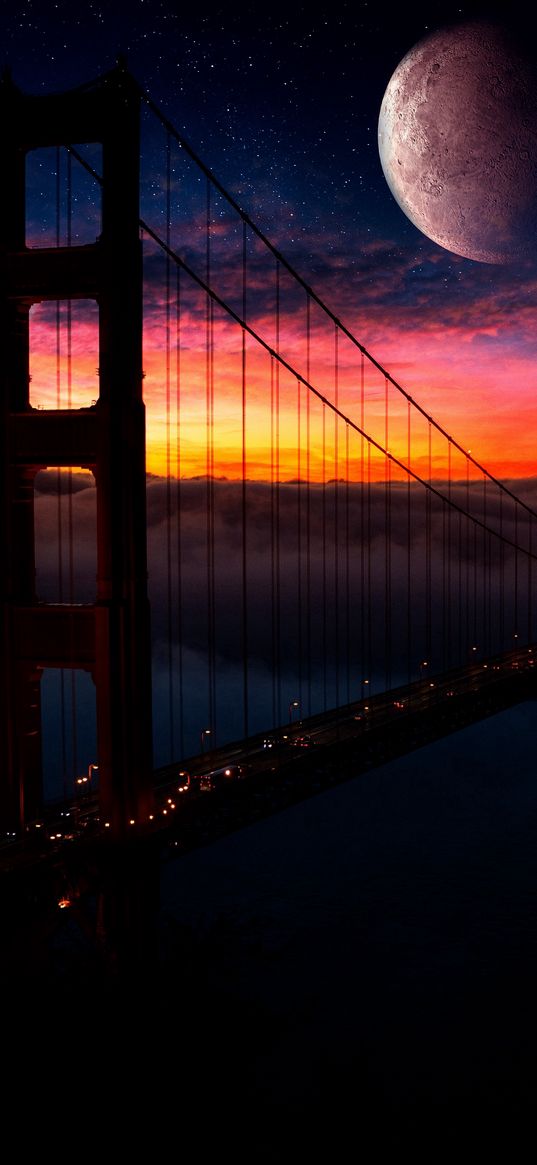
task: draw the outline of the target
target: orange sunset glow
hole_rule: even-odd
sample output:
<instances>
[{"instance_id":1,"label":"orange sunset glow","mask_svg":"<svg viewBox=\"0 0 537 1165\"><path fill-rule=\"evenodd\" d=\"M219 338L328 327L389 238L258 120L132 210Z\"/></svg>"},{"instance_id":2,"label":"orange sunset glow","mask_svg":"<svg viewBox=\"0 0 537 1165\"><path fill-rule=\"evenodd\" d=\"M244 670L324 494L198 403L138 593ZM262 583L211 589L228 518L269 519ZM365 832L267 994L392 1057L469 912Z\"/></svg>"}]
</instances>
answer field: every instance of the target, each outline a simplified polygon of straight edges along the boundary
<instances>
[{"instance_id":1,"label":"orange sunset glow","mask_svg":"<svg viewBox=\"0 0 537 1165\"><path fill-rule=\"evenodd\" d=\"M344 415L339 420L311 391L248 335L245 340L246 420L242 430L242 329L217 312L209 328L202 307L184 313L179 334L151 317L144 333L144 392L147 409L147 469L151 474L193 477L210 473L218 477L240 478L244 469L251 480L308 478L314 482L342 477L357 481L366 470L373 480L385 477L385 460L373 446L367 468L367 444L352 426L357 425L402 463L408 463L408 402L366 358L363 369L360 351L341 333L335 350L334 329L319 320L312 330L308 366L304 352L304 321L293 314L281 323L280 352L286 362ZM486 326L469 333L462 325L432 328L427 320L410 330L386 319L383 325L376 311L369 348L412 397L499 478L532 476L536 465L533 437L537 424L534 363L524 348L497 357L493 331ZM36 305L31 316L31 404L37 408L90 407L98 397L98 314L96 304L74 301L71 307L71 339L68 351L68 306ZM429 425L413 412L411 423L412 469L420 475L442 478L448 473L447 443L434 432L429 446ZM270 347L274 344L273 322L264 314L250 323ZM405 476L392 463L392 478ZM450 466L457 477L457 455ZM460 455L460 476L467 470Z\"/></svg>"}]
</instances>

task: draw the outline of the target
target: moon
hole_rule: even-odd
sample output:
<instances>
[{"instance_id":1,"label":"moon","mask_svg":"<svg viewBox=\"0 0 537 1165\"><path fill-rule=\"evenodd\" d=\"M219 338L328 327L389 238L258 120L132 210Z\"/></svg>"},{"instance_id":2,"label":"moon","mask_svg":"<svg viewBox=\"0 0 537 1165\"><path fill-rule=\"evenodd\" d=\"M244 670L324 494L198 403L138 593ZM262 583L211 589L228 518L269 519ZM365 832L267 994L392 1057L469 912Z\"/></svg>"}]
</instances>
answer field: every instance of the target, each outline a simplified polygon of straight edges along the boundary
<instances>
[{"instance_id":1,"label":"moon","mask_svg":"<svg viewBox=\"0 0 537 1165\"><path fill-rule=\"evenodd\" d=\"M389 82L381 106L378 130L380 160L390 190L407 217L430 239L453 253L479 262L503 264L523 259L535 253L537 236L537 86L533 65L502 27L483 22L472 22L438 30L418 42L401 61Z\"/></svg>"}]
</instances>

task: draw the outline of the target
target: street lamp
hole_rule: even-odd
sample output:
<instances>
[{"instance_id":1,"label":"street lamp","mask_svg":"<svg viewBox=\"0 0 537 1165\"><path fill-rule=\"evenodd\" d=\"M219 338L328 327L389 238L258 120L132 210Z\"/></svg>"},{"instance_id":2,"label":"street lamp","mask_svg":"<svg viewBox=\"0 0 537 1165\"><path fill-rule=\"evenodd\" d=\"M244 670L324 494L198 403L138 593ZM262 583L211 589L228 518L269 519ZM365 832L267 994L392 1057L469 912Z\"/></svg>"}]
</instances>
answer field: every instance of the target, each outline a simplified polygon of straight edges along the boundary
<instances>
[{"instance_id":1,"label":"street lamp","mask_svg":"<svg viewBox=\"0 0 537 1165\"><path fill-rule=\"evenodd\" d=\"M419 666L420 680L423 680L424 673L424 669L426 669L429 665L429 664L428 660L424 660L420 661Z\"/></svg>"},{"instance_id":2,"label":"street lamp","mask_svg":"<svg viewBox=\"0 0 537 1165\"><path fill-rule=\"evenodd\" d=\"M75 782L77 786L81 786L86 785L90 783L94 772L98 772L99 766L94 763L89 763L88 768L87 775L77 777Z\"/></svg>"},{"instance_id":3,"label":"street lamp","mask_svg":"<svg viewBox=\"0 0 537 1165\"><path fill-rule=\"evenodd\" d=\"M200 737L201 752L203 755L205 741L211 734L211 728L206 728L201 730Z\"/></svg>"},{"instance_id":4,"label":"street lamp","mask_svg":"<svg viewBox=\"0 0 537 1165\"><path fill-rule=\"evenodd\" d=\"M291 700L289 707L289 723L291 723L292 717L292 709L301 707L301 704L299 704L299 700Z\"/></svg>"}]
</instances>

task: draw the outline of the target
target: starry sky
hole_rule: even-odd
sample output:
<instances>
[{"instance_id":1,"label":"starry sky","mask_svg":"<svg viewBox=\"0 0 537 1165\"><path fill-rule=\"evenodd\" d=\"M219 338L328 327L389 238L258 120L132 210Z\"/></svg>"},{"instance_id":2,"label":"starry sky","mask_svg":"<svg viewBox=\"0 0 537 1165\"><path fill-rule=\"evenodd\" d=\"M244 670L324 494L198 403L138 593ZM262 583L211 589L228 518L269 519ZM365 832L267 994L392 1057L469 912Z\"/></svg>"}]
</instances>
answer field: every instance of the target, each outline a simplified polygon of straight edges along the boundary
<instances>
[{"instance_id":1,"label":"starry sky","mask_svg":"<svg viewBox=\"0 0 537 1165\"><path fill-rule=\"evenodd\" d=\"M392 375L474 454L501 477L527 477L535 474L537 265L534 260L501 267L458 258L427 239L404 216L387 187L378 157L377 124L382 96L395 66L418 39L440 25L480 16L504 16L506 4L408 4L394 14L383 4L360 2L312 6L275 4L262 11L251 5L183 5L165 0L136 0L122 5L92 2L77 6L70 0L24 0L19 5L3 6L0 22L2 57L20 88L33 93L69 89L113 67L118 52L126 55L130 70L251 217ZM158 196L159 182L150 171L143 180L142 207ZM522 4L509 5L510 20L531 38ZM145 356L149 367L159 342L154 324ZM159 401L158 374L153 385L154 400Z\"/></svg>"}]
</instances>

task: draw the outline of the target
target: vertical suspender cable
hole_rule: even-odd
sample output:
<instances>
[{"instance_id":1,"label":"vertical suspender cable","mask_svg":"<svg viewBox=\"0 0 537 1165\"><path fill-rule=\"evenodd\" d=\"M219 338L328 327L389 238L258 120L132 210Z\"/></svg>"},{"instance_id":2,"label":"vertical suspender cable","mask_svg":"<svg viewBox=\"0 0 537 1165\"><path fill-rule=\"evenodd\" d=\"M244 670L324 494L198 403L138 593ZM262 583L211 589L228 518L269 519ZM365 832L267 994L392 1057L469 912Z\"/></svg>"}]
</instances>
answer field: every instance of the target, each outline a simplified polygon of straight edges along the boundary
<instances>
[{"instance_id":1,"label":"vertical suspender cable","mask_svg":"<svg viewBox=\"0 0 537 1165\"><path fill-rule=\"evenodd\" d=\"M481 634L483 645L483 650L485 655L490 655L489 624L489 606L488 601L489 595L487 589L487 579L490 573L490 567L487 561L488 540L486 531L484 527L482 534L481 567L481 605L482 609L481 618L482 629ZM483 526L486 527L488 515L487 512L487 482L486 475L483 475L483 505L482 514Z\"/></svg>"},{"instance_id":2,"label":"vertical suspender cable","mask_svg":"<svg viewBox=\"0 0 537 1165\"><path fill-rule=\"evenodd\" d=\"M365 503L365 439L363 435L365 428L365 356L361 352L360 383L360 426L361 430L360 441L360 646L361 694L363 699L364 693L364 679L369 679L369 672L366 665L366 607L365 603L366 593L365 551L366 539L365 520L366 516Z\"/></svg>"},{"instance_id":3,"label":"vertical suspender cable","mask_svg":"<svg viewBox=\"0 0 537 1165\"><path fill-rule=\"evenodd\" d=\"M327 710L328 702L327 689L327 566L326 527L326 411L323 403L322 410L322 647L323 669L323 710Z\"/></svg>"},{"instance_id":4,"label":"vertical suspender cable","mask_svg":"<svg viewBox=\"0 0 537 1165\"><path fill-rule=\"evenodd\" d=\"M334 415L334 624L335 656L335 706L339 708L340 700L340 631L339 590L339 435L338 430L339 418L336 411ZM334 396L336 409L339 409L339 331L336 323L334 334Z\"/></svg>"},{"instance_id":5,"label":"vertical suspender cable","mask_svg":"<svg viewBox=\"0 0 537 1165\"><path fill-rule=\"evenodd\" d=\"M442 670L445 672L447 668L447 631L446 627L447 613L447 584L446 575L447 559L446 554L447 532L447 523L448 519L447 508L447 502L443 498L442 507L442 612L441 616L442 636Z\"/></svg>"},{"instance_id":6,"label":"vertical suspender cable","mask_svg":"<svg viewBox=\"0 0 537 1165\"><path fill-rule=\"evenodd\" d=\"M312 680L311 669L311 626L312 622L311 603L311 458L310 441L311 437L310 410L310 395L309 390L306 394L306 655L307 677L307 715L311 715ZM311 348L311 300L308 292L306 304L306 376L309 384L310 380Z\"/></svg>"},{"instance_id":7,"label":"vertical suspender cable","mask_svg":"<svg viewBox=\"0 0 537 1165\"><path fill-rule=\"evenodd\" d=\"M407 479L406 502L406 523L407 527L406 548L406 644L407 666L407 682L409 689L413 679L412 658L412 578L411 567L412 558L411 545L412 530L411 517L412 489L410 471ZM407 467L409 471L411 467L411 405L409 400L407 406Z\"/></svg>"},{"instance_id":8,"label":"vertical suspender cable","mask_svg":"<svg viewBox=\"0 0 537 1165\"><path fill-rule=\"evenodd\" d=\"M447 667L452 668L453 651L452 588L452 511L451 504L448 504L447 549L447 599L446 622L447 656ZM448 503L451 503L452 489L452 446L451 439L448 438L448 481L447 485L448 495Z\"/></svg>"},{"instance_id":9,"label":"vertical suspender cable","mask_svg":"<svg viewBox=\"0 0 537 1165\"><path fill-rule=\"evenodd\" d=\"M373 678L372 671L373 667L372 650L372 621L373 617L372 606L372 549L371 545L372 533L372 508L371 485L371 444L368 440L367 447L367 535L366 539L367 553L367 647L366 651L368 686L371 695L373 687Z\"/></svg>"},{"instance_id":10,"label":"vertical suspender cable","mask_svg":"<svg viewBox=\"0 0 537 1165\"><path fill-rule=\"evenodd\" d=\"M303 679L303 620L302 597L302 516L301 512L302 502L301 461L301 382L297 378L297 522L297 609L298 651L297 650L298 663L298 698L301 717L303 713L303 695L302 691Z\"/></svg>"},{"instance_id":11,"label":"vertical suspender cable","mask_svg":"<svg viewBox=\"0 0 537 1165\"><path fill-rule=\"evenodd\" d=\"M430 668L432 651L432 627L431 622L432 608L431 545L431 511L432 507L430 490L426 488L426 552L425 575L426 592L425 601L425 655ZM429 420L428 425L428 483L431 484L432 478L432 439L431 424Z\"/></svg>"},{"instance_id":12,"label":"vertical suspender cable","mask_svg":"<svg viewBox=\"0 0 537 1165\"><path fill-rule=\"evenodd\" d=\"M249 734L248 651L248 605L247 574L247 452L246 443L247 436L246 425L246 332L243 326L242 332L241 373L242 413L242 486L241 490L242 498L241 510L242 520L242 650L243 672L243 734L246 739ZM242 244L242 318L246 322L247 260L247 248L246 223L243 221Z\"/></svg>"},{"instance_id":13,"label":"vertical suspender cable","mask_svg":"<svg viewBox=\"0 0 537 1165\"><path fill-rule=\"evenodd\" d=\"M442 506L442 606L441 617L442 639L442 670L445 671L447 667L447 630L446 626L447 616L447 580L446 576L447 566L447 523L448 519L447 504L443 499Z\"/></svg>"},{"instance_id":14,"label":"vertical suspender cable","mask_svg":"<svg viewBox=\"0 0 537 1165\"><path fill-rule=\"evenodd\" d=\"M208 720L213 748L216 743L215 672L215 614L214 575L214 471L213 426L214 393L213 372L213 335L214 307L212 297L207 294L206 301L206 525L207 547L206 559L207 575L207 629L208 651ZM207 179L206 194L206 286L211 287L211 186Z\"/></svg>"},{"instance_id":15,"label":"vertical suspender cable","mask_svg":"<svg viewBox=\"0 0 537 1165\"><path fill-rule=\"evenodd\" d=\"M528 514L528 557L527 561L528 565L527 594L527 640L528 644L532 644L532 566L533 544L532 515Z\"/></svg>"},{"instance_id":16,"label":"vertical suspender cable","mask_svg":"<svg viewBox=\"0 0 537 1165\"><path fill-rule=\"evenodd\" d=\"M68 777L66 723L65 670L61 667L60 672L60 712L61 760L63 789L64 799L68 794ZM61 467L57 469L57 529L58 533L57 554L58 576L58 600L61 604L64 600L63 561L62 477ZM56 408L60 410L62 401L61 384L61 305L58 299L56 305ZM61 247L61 155L60 148L56 147L56 248Z\"/></svg>"},{"instance_id":17,"label":"vertical suspender cable","mask_svg":"<svg viewBox=\"0 0 537 1165\"><path fill-rule=\"evenodd\" d=\"M280 562L280 363L277 359L275 369L275 440L276 444L275 455L275 515L274 519L275 535L275 633L276 655L276 673L277 681L276 686L277 724L281 724L282 716L281 659L281 585ZM280 351L280 264L276 262L276 353Z\"/></svg>"},{"instance_id":18,"label":"vertical suspender cable","mask_svg":"<svg viewBox=\"0 0 537 1165\"><path fill-rule=\"evenodd\" d=\"M384 588L385 608L384 614L385 630L384 656L385 670L385 679L386 691L390 690L392 683L391 638L391 461L388 455L385 461L385 570ZM388 380L385 376L384 394L385 414L385 448L388 454L389 446L389 409Z\"/></svg>"},{"instance_id":19,"label":"vertical suspender cable","mask_svg":"<svg viewBox=\"0 0 537 1165\"><path fill-rule=\"evenodd\" d=\"M513 620L514 624L512 634L512 638L518 638L518 619L519 597L519 576L518 553L518 503L515 499L514 514L514 540L515 544L514 559L514 601ZM512 641L510 647L514 646Z\"/></svg>"},{"instance_id":20,"label":"vertical suspender cable","mask_svg":"<svg viewBox=\"0 0 537 1165\"><path fill-rule=\"evenodd\" d=\"M477 592L478 592L477 581L478 538L478 527L474 522L473 527L473 633L472 635L473 645L478 645L479 642L478 629ZM481 650L484 644L479 643Z\"/></svg>"},{"instance_id":21,"label":"vertical suspender cable","mask_svg":"<svg viewBox=\"0 0 537 1165\"><path fill-rule=\"evenodd\" d=\"M176 275L176 366L175 370L176 388L176 501L177 523L177 560L176 564L177 582L177 616L178 662L179 712L179 749L181 760L184 756L185 749L184 728L184 677L183 654L183 629L184 625L183 608L183 574L182 551L182 488L181 484L182 468L181 435L181 350L182 341L181 328L182 323L181 268L177 264Z\"/></svg>"},{"instance_id":22,"label":"vertical suspender cable","mask_svg":"<svg viewBox=\"0 0 537 1165\"><path fill-rule=\"evenodd\" d=\"M466 525L465 551L466 563L465 577L466 581L465 599L466 603L465 610L465 647L467 653L470 645L470 547L471 525L468 515L465 519ZM466 514L470 515L470 464L468 456L466 458Z\"/></svg>"},{"instance_id":23,"label":"vertical suspender cable","mask_svg":"<svg viewBox=\"0 0 537 1165\"><path fill-rule=\"evenodd\" d=\"M463 652L463 616L462 593L462 571L463 565L462 558L463 554L462 539L462 515L460 511L458 514L458 552L457 556L458 572L458 661L457 659L458 666L463 666L467 661L466 656L466 652Z\"/></svg>"},{"instance_id":24,"label":"vertical suspender cable","mask_svg":"<svg viewBox=\"0 0 537 1165\"><path fill-rule=\"evenodd\" d=\"M279 723L277 716L277 641L276 628L277 624L276 609L276 528L275 519L276 497L275 439L275 359L272 353L270 359L271 433L271 475L270 498L271 561L271 648L272 708L272 727Z\"/></svg>"},{"instance_id":25,"label":"vertical suspender cable","mask_svg":"<svg viewBox=\"0 0 537 1165\"><path fill-rule=\"evenodd\" d=\"M349 704L351 699L350 690L351 633L350 614L350 438L349 425L346 423L345 430L345 630L346 652L346 703Z\"/></svg>"},{"instance_id":26,"label":"vertical suspender cable","mask_svg":"<svg viewBox=\"0 0 537 1165\"><path fill-rule=\"evenodd\" d=\"M74 539L73 516L73 482L72 467L68 468L68 525L69 537L68 541L69 551L69 602L73 604L75 591L74 574ZM75 667L71 667L70 672L71 732L72 772L73 779L78 772L77 696L77 679ZM72 406L72 303L70 298L67 302L67 406L69 410ZM71 154L67 151L67 246L71 248L72 242L72 161ZM71 619L70 624L71 654L74 659L74 625Z\"/></svg>"},{"instance_id":27,"label":"vertical suspender cable","mask_svg":"<svg viewBox=\"0 0 537 1165\"><path fill-rule=\"evenodd\" d=\"M169 251L171 243L171 138L168 132L166 142L166 243L168 250L166 256L165 355L166 430L166 542L167 616L167 660L168 682L168 728L169 732L168 759L170 763L174 760L175 743L174 720L173 630L172 601L172 485L171 462L171 261Z\"/></svg>"},{"instance_id":28,"label":"vertical suspender cable","mask_svg":"<svg viewBox=\"0 0 537 1165\"><path fill-rule=\"evenodd\" d=\"M504 606L505 600L505 555L503 539L503 491L500 490L499 499L499 526L500 540L499 544L500 562L499 610L500 651L505 651L505 610Z\"/></svg>"}]
</instances>

